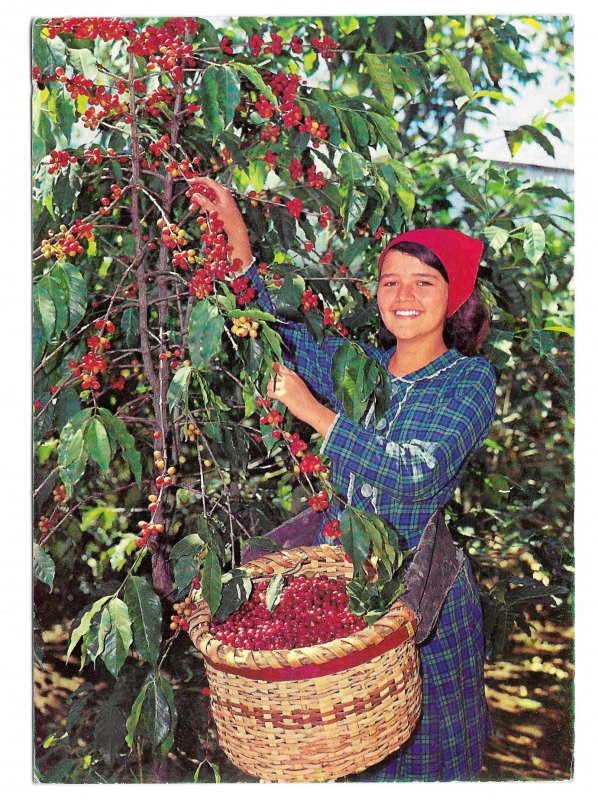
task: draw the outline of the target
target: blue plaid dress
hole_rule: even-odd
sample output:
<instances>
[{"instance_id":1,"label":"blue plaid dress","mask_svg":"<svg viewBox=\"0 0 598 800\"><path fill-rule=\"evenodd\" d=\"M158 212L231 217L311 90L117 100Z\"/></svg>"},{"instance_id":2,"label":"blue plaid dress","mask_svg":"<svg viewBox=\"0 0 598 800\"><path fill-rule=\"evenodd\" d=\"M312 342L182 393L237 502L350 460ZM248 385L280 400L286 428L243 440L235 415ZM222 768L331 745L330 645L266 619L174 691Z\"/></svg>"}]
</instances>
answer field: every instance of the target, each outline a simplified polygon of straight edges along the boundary
<instances>
[{"instance_id":1,"label":"blue plaid dress","mask_svg":"<svg viewBox=\"0 0 598 800\"><path fill-rule=\"evenodd\" d=\"M372 407L359 424L349 420L334 393L331 375L331 358L344 339L328 335L319 346L303 324L283 322L277 328L292 354L284 359L316 392L327 398L336 415L320 449L331 461L330 479L341 497L355 507L374 512L390 522L403 536L402 547L415 547L431 514L450 500L458 486L471 455L487 436L495 414L495 370L481 357L465 357L453 348L422 368L403 377L392 377L392 401L383 418L375 424ZM423 710L415 731L407 744L383 762L347 780L370 781L431 781L470 780L481 768L486 738L492 730L484 689L484 645L480 598L467 558L447 596L434 632L420 647L423 687ZM275 313L264 284L253 264L246 272L256 290L260 307ZM387 367L395 348L386 351L361 343L367 355ZM320 532L318 541L328 541Z\"/></svg>"}]
</instances>

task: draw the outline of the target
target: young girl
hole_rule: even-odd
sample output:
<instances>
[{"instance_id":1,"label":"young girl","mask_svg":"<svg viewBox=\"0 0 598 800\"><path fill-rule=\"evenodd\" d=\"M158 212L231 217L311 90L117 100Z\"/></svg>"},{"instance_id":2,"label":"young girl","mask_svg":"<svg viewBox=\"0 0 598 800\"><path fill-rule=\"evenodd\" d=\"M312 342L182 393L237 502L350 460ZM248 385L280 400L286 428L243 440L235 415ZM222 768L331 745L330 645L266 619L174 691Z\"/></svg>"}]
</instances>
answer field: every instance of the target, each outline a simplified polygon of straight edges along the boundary
<instances>
[{"instance_id":1,"label":"young girl","mask_svg":"<svg viewBox=\"0 0 598 800\"><path fill-rule=\"evenodd\" d=\"M495 372L488 362L475 355L489 331L488 315L475 284L483 243L450 229L418 229L393 238L379 257L377 299L382 322L397 344L387 351L360 343L367 355L389 369L393 399L383 418L375 422L372 407L359 424L351 420L334 394L331 373L332 356L344 339L328 336L318 345L303 324L283 322L277 329L293 354L289 359L293 367L279 364L277 380L268 383L267 396L284 404L291 414L314 428L324 439L320 451L331 459L331 482L338 494L355 507L376 513L399 530L403 547L416 547L431 515L451 499L473 452L483 443L495 415ZM435 629L420 647L423 685L423 711L411 739L398 752L352 779L361 781L470 780L480 771L486 738L492 730L484 692L484 645L480 600L469 562L465 560L445 600ZM213 202L198 194L193 197L206 213L216 209L235 252L255 289L261 308L276 313L254 265L242 216L230 192L211 179L197 179L216 192ZM320 529L317 544L328 541ZM314 395L314 391L329 402L323 404ZM331 504L332 514L342 511Z\"/></svg>"}]
</instances>

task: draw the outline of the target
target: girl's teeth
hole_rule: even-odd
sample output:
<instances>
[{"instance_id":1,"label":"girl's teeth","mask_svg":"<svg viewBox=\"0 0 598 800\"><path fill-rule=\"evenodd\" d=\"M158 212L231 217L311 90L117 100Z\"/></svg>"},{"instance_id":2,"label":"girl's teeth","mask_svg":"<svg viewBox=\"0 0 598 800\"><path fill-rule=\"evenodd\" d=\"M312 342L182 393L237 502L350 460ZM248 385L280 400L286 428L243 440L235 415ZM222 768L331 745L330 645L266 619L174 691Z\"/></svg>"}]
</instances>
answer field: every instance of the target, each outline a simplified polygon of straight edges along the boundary
<instances>
[{"instance_id":1,"label":"girl's teeth","mask_svg":"<svg viewBox=\"0 0 598 800\"><path fill-rule=\"evenodd\" d=\"M410 312L402 312L398 311L394 313L397 316L416 316L420 313L416 311Z\"/></svg>"}]
</instances>

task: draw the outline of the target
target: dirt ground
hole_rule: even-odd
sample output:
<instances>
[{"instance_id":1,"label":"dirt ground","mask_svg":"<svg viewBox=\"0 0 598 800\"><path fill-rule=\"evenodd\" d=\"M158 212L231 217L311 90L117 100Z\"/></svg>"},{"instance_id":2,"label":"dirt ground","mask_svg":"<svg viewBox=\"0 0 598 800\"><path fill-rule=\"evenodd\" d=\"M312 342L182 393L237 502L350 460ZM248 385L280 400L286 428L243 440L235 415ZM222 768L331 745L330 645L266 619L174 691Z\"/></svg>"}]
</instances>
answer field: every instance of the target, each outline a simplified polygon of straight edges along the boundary
<instances>
[{"instance_id":1,"label":"dirt ground","mask_svg":"<svg viewBox=\"0 0 598 800\"><path fill-rule=\"evenodd\" d=\"M480 781L529 781L571 779L573 766L573 665L572 660L573 628L564 628L548 621L544 623L533 623L534 634L530 637L520 632L511 637L514 645L508 661L499 661L486 666L487 694L495 731L488 743Z\"/></svg>"}]
</instances>

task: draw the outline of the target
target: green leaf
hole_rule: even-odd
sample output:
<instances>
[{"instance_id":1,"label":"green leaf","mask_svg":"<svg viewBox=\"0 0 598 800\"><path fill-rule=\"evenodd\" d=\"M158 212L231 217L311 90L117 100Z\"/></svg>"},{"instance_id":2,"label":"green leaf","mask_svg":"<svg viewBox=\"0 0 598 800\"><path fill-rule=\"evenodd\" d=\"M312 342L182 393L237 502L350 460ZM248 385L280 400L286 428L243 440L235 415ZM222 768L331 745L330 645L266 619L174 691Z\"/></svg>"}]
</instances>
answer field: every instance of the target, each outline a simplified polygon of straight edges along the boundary
<instances>
[{"instance_id":1,"label":"green leaf","mask_svg":"<svg viewBox=\"0 0 598 800\"><path fill-rule=\"evenodd\" d=\"M453 185L456 191L466 200L480 210L485 210L486 204L484 198L475 186L466 179L464 178L453 180Z\"/></svg>"},{"instance_id":2,"label":"green leaf","mask_svg":"<svg viewBox=\"0 0 598 800\"><path fill-rule=\"evenodd\" d=\"M474 100L475 92L471 79L469 75L457 57L449 51L443 50L442 52L444 59L454 83L463 93L467 95L470 100Z\"/></svg>"},{"instance_id":3,"label":"green leaf","mask_svg":"<svg viewBox=\"0 0 598 800\"><path fill-rule=\"evenodd\" d=\"M263 323L261 327L261 335L263 340L275 356L277 361L282 363L281 339L280 335L269 327L266 323Z\"/></svg>"},{"instance_id":4,"label":"green leaf","mask_svg":"<svg viewBox=\"0 0 598 800\"><path fill-rule=\"evenodd\" d=\"M370 135L367 125L362 115L355 111L346 110L343 115L350 130L353 139L358 147L364 147L369 143Z\"/></svg>"},{"instance_id":5,"label":"green leaf","mask_svg":"<svg viewBox=\"0 0 598 800\"><path fill-rule=\"evenodd\" d=\"M220 133L224 130L225 124L221 114L219 103L218 78L218 68L210 64L204 72L199 88L199 95L202 111L203 119L208 130L212 135L212 144L215 144Z\"/></svg>"},{"instance_id":6,"label":"green leaf","mask_svg":"<svg viewBox=\"0 0 598 800\"><path fill-rule=\"evenodd\" d=\"M98 76L98 71L96 59L91 51L87 49L74 49L68 48L68 56L69 60L77 72L82 73L84 77L94 82Z\"/></svg>"},{"instance_id":7,"label":"green leaf","mask_svg":"<svg viewBox=\"0 0 598 800\"><path fill-rule=\"evenodd\" d=\"M271 90L265 83L258 71L253 67L249 65L236 62L229 62L228 66L233 68L240 72L253 83L253 84L270 102L276 106L278 106L278 102L276 97Z\"/></svg>"},{"instance_id":8,"label":"green leaf","mask_svg":"<svg viewBox=\"0 0 598 800\"><path fill-rule=\"evenodd\" d=\"M574 328L568 326L558 325L545 325L544 330L548 331L552 331L560 333L564 333L572 337L576 336Z\"/></svg>"},{"instance_id":9,"label":"green leaf","mask_svg":"<svg viewBox=\"0 0 598 800\"><path fill-rule=\"evenodd\" d=\"M229 310L228 314L230 318L238 318L242 316L249 317L253 320L267 321L274 322L278 321L276 316L256 308L250 307L246 307L242 309L237 308Z\"/></svg>"},{"instance_id":10,"label":"green leaf","mask_svg":"<svg viewBox=\"0 0 598 800\"><path fill-rule=\"evenodd\" d=\"M204 561L201 576L201 580L202 596L207 603L212 614L216 612L222 600L222 573L219 559L214 551L209 550Z\"/></svg>"},{"instance_id":11,"label":"green leaf","mask_svg":"<svg viewBox=\"0 0 598 800\"><path fill-rule=\"evenodd\" d=\"M33 301L37 306L40 316L46 341L51 342L53 338L56 320L56 309L49 286L49 282L46 275L35 285L33 292Z\"/></svg>"},{"instance_id":12,"label":"green leaf","mask_svg":"<svg viewBox=\"0 0 598 800\"><path fill-rule=\"evenodd\" d=\"M161 687L152 679L148 684L141 710L139 725L144 736L154 747L158 747L169 736L171 723L171 715L168 701Z\"/></svg>"},{"instance_id":13,"label":"green leaf","mask_svg":"<svg viewBox=\"0 0 598 800\"><path fill-rule=\"evenodd\" d=\"M84 635L89 631L92 620L95 616L110 599L110 596L105 596L94 602L90 609L84 613L78 626L71 634L71 640L67 652L67 658L71 654L77 644Z\"/></svg>"},{"instance_id":14,"label":"green leaf","mask_svg":"<svg viewBox=\"0 0 598 800\"><path fill-rule=\"evenodd\" d=\"M148 681L142 687L134 702L129 716L126 721L127 736L125 738L127 745L132 748L134 739L138 726L142 708L144 703L148 688Z\"/></svg>"},{"instance_id":15,"label":"green leaf","mask_svg":"<svg viewBox=\"0 0 598 800\"><path fill-rule=\"evenodd\" d=\"M354 189L354 184L351 180L341 184L340 190L342 199L340 209L341 214L343 218L343 223L346 233L350 231L361 217L367 205L368 196Z\"/></svg>"},{"instance_id":16,"label":"green leaf","mask_svg":"<svg viewBox=\"0 0 598 800\"><path fill-rule=\"evenodd\" d=\"M128 654L132 641L131 623L127 606L124 602L114 596L107 605L110 616L111 626L105 637L104 647L101 656L107 668L113 676L117 677Z\"/></svg>"},{"instance_id":17,"label":"green leaf","mask_svg":"<svg viewBox=\"0 0 598 800\"><path fill-rule=\"evenodd\" d=\"M222 334L224 330L224 320L214 305L209 300L205 299L199 301L193 309L189 323L189 335L188 342L189 350L193 364L198 369L207 368L212 357L220 351Z\"/></svg>"},{"instance_id":18,"label":"green leaf","mask_svg":"<svg viewBox=\"0 0 598 800\"><path fill-rule=\"evenodd\" d=\"M256 192L260 192L264 186L267 173L266 164L262 159L253 159L249 162L248 171L248 175L251 185Z\"/></svg>"},{"instance_id":19,"label":"green leaf","mask_svg":"<svg viewBox=\"0 0 598 800\"><path fill-rule=\"evenodd\" d=\"M133 348L139 343L139 316L137 308L128 308L123 312L122 319L122 329L124 332L126 347Z\"/></svg>"},{"instance_id":20,"label":"green leaf","mask_svg":"<svg viewBox=\"0 0 598 800\"><path fill-rule=\"evenodd\" d=\"M499 252L509 239L509 232L497 226L489 226L483 229L483 235L487 238L489 245L495 252Z\"/></svg>"},{"instance_id":21,"label":"green leaf","mask_svg":"<svg viewBox=\"0 0 598 800\"><path fill-rule=\"evenodd\" d=\"M354 566L354 574L358 573L362 568L369 553L370 538L362 520L354 509L350 506L346 506L340 517L341 537L342 546L352 561Z\"/></svg>"},{"instance_id":22,"label":"green leaf","mask_svg":"<svg viewBox=\"0 0 598 800\"><path fill-rule=\"evenodd\" d=\"M258 374L263 361L264 347L262 342L258 338L249 340L249 361L247 367L250 375L254 375ZM245 417L250 415L256 407L253 387L248 383L244 383Z\"/></svg>"},{"instance_id":23,"label":"green leaf","mask_svg":"<svg viewBox=\"0 0 598 800\"><path fill-rule=\"evenodd\" d=\"M239 569L238 574L233 575L229 581L222 583L222 600L214 616L214 620L218 622L225 620L231 614L239 608L249 598L252 587L251 580Z\"/></svg>"},{"instance_id":24,"label":"green leaf","mask_svg":"<svg viewBox=\"0 0 598 800\"><path fill-rule=\"evenodd\" d=\"M282 549L281 546L271 539L265 536L254 536L247 539L245 542L252 550L263 552L274 552Z\"/></svg>"},{"instance_id":25,"label":"green leaf","mask_svg":"<svg viewBox=\"0 0 598 800\"><path fill-rule=\"evenodd\" d=\"M541 258L544 253L546 243L544 231L541 225L535 222L529 222L525 225L524 232L524 242L523 246L526 257L535 265Z\"/></svg>"},{"instance_id":26,"label":"green leaf","mask_svg":"<svg viewBox=\"0 0 598 800\"><path fill-rule=\"evenodd\" d=\"M59 273L54 274L54 272L47 276L47 286L56 310L55 329L54 334L58 339L68 324L68 316L67 299L61 285Z\"/></svg>"},{"instance_id":27,"label":"green leaf","mask_svg":"<svg viewBox=\"0 0 598 800\"><path fill-rule=\"evenodd\" d=\"M228 127L232 123L235 111L240 101L240 83L238 75L234 68L225 65L219 69L217 73L218 95L219 105L224 115L224 128Z\"/></svg>"},{"instance_id":28,"label":"green leaf","mask_svg":"<svg viewBox=\"0 0 598 800\"><path fill-rule=\"evenodd\" d=\"M183 557L183 556L196 555L202 550L205 545L205 543L198 534L194 533L186 536L173 546L169 557L171 561L175 561Z\"/></svg>"},{"instance_id":29,"label":"green leaf","mask_svg":"<svg viewBox=\"0 0 598 800\"><path fill-rule=\"evenodd\" d=\"M173 573L176 585L179 592L183 593L187 591L193 580L197 575L198 571L198 563L195 557L190 555L184 555L177 559L174 564Z\"/></svg>"},{"instance_id":30,"label":"green leaf","mask_svg":"<svg viewBox=\"0 0 598 800\"><path fill-rule=\"evenodd\" d=\"M103 760L108 767L112 767L120 752L121 747L125 744L126 722L123 713L115 706L110 703L99 704L94 731L94 742Z\"/></svg>"},{"instance_id":31,"label":"green leaf","mask_svg":"<svg viewBox=\"0 0 598 800\"><path fill-rule=\"evenodd\" d=\"M159 654L161 639L162 613L160 599L152 589L145 577L131 575L125 585L124 598L129 611L135 648L141 657L152 664L156 664Z\"/></svg>"},{"instance_id":32,"label":"green leaf","mask_svg":"<svg viewBox=\"0 0 598 800\"><path fill-rule=\"evenodd\" d=\"M335 352L332 361L332 376L335 394L342 403L349 418L355 422L359 421L367 409L373 388L368 390L365 381L365 373L370 360L359 347L351 343L341 345Z\"/></svg>"},{"instance_id":33,"label":"green leaf","mask_svg":"<svg viewBox=\"0 0 598 800\"><path fill-rule=\"evenodd\" d=\"M159 686L167 702L170 715L169 733L160 746L160 752L162 756L167 755L174 743L174 736L178 720L178 716L175 703L174 693L171 684L162 676L159 677Z\"/></svg>"},{"instance_id":34,"label":"green leaf","mask_svg":"<svg viewBox=\"0 0 598 800\"><path fill-rule=\"evenodd\" d=\"M287 250L292 250L298 246L297 235L297 226L296 219L290 215L286 207L280 206L272 206L270 210L270 216L276 232L279 237L282 247Z\"/></svg>"},{"instance_id":35,"label":"green leaf","mask_svg":"<svg viewBox=\"0 0 598 800\"><path fill-rule=\"evenodd\" d=\"M35 542L33 544L33 568L35 578L47 584L52 592L53 584L55 573L55 565L49 554Z\"/></svg>"},{"instance_id":36,"label":"green leaf","mask_svg":"<svg viewBox=\"0 0 598 800\"><path fill-rule=\"evenodd\" d=\"M396 17L388 16L377 16L374 24L373 35L385 52L389 52L391 49L395 40L397 29L397 21Z\"/></svg>"},{"instance_id":37,"label":"green leaf","mask_svg":"<svg viewBox=\"0 0 598 800\"><path fill-rule=\"evenodd\" d=\"M395 95L392 74L387 64L376 55L369 53L365 53L364 57L373 85L378 91L382 100L392 114Z\"/></svg>"},{"instance_id":38,"label":"green leaf","mask_svg":"<svg viewBox=\"0 0 598 800\"><path fill-rule=\"evenodd\" d=\"M284 575L281 573L274 576L270 581L266 590L265 601L268 611L272 612L280 600L281 595L284 587Z\"/></svg>"},{"instance_id":39,"label":"green leaf","mask_svg":"<svg viewBox=\"0 0 598 800\"><path fill-rule=\"evenodd\" d=\"M127 430L124 422L120 419L116 417L107 409L101 408L98 412L103 419L111 441L112 447L112 451L116 452L116 444L120 445L123 457L129 466L138 485L141 485L141 476L142 468L140 455L135 446L135 441L133 437Z\"/></svg>"},{"instance_id":40,"label":"green leaf","mask_svg":"<svg viewBox=\"0 0 598 800\"><path fill-rule=\"evenodd\" d=\"M104 473L108 473L111 459L111 450L109 438L105 428L101 421L96 417L92 417L87 424L85 431L85 445L89 454L96 462Z\"/></svg>"},{"instance_id":41,"label":"green leaf","mask_svg":"<svg viewBox=\"0 0 598 800\"><path fill-rule=\"evenodd\" d=\"M369 174L369 169L368 164L362 156L356 153L351 152L347 152L342 155L337 168L338 173L341 179L352 182L358 182Z\"/></svg>"},{"instance_id":42,"label":"green leaf","mask_svg":"<svg viewBox=\"0 0 598 800\"><path fill-rule=\"evenodd\" d=\"M91 413L89 409L85 409L72 417L63 428L60 435L57 457L60 477L66 488L69 498L75 485L83 475L87 462L87 453L85 449L84 428Z\"/></svg>"},{"instance_id":43,"label":"green leaf","mask_svg":"<svg viewBox=\"0 0 598 800\"><path fill-rule=\"evenodd\" d=\"M369 112L369 116L377 127L384 142L387 146L391 155L403 149L397 132L398 125L393 119L383 116L377 113Z\"/></svg>"},{"instance_id":44,"label":"green leaf","mask_svg":"<svg viewBox=\"0 0 598 800\"><path fill-rule=\"evenodd\" d=\"M87 288L83 277L79 270L71 263L64 261L60 266L68 291L69 325L68 323L67 333L71 333L84 316L87 305Z\"/></svg>"},{"instance_id":45,"label":"green leaf","mask_svg":"<svg viewBox=\"0 0 598 800\"><path fill-rule=\"evenodd\" d=\"M188 387L193 372L193 368L189 366L182 366L176 370L169 387L167 395L167 403L171 413L178 401L183 397L187 403Z\"/></svg>"}]
</instances>

